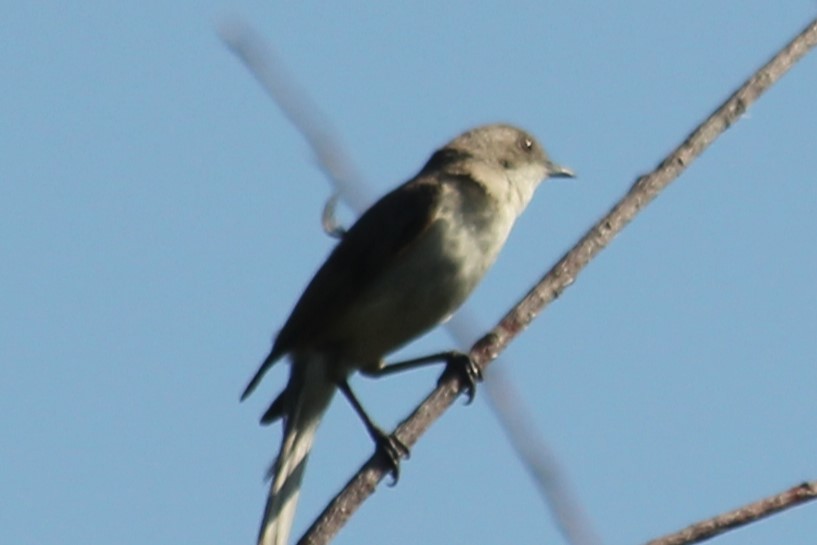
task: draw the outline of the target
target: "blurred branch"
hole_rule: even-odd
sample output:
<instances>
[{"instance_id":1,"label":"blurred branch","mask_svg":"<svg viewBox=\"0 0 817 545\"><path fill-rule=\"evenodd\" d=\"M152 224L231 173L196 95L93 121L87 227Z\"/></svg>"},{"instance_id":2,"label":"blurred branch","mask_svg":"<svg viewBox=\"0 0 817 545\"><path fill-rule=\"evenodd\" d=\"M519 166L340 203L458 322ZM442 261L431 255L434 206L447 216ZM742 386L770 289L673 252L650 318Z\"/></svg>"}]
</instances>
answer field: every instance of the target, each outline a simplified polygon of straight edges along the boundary
<instances>
[{"instance_id":1,"label":"blurred branch","mask_svg":"<svg viewBox=\"0 0 817 545\"><path fill-rule=\"evenodd\" d=\"M560 532L568 544L576 545L599 545L603 542L588 523L589 518L582 509L580 503L575 496L556 457L544 441L530 417L531 412L524 404L521 396L501 369L492 367L485 380L485 386L488 391L487 398L509 441L536 484L540 494L548 507Z\"/></svg>"},{"instance_id":2,"label":"blurred branch","mask_svg":"<svg viewBox=\"0 0 817 545\"><path fill-rule=\"evenodd\" d=\"M780 512L817 499L817 481L803 483L793 488L734 510L694 524L678 532L647 542L646 545L683 545L701 542L723 533L749 524Z\"/></svg>"},{"instance_id":3,"label":"blurred branch","mask_svg":"<svg viewBox=\"0 0 817 545\"><path fill-rule=\"evenodd\" d=\"M504 364L492 368L485 376L483 392L488 403L520 461L531 476L554 521L557 528L566 542L571 545L601 545L602 541L596 533L589 518L582 509L563 470L533 421L530 410L526 407L521 396L504 370ZM483 330L471 314L460 311L456 316L458 320L452 320L445 325L460 346L465 346L471 332Z\"/></svg>"},{"instance_id":4,"label":"blurred branch","mask_svg":"<svg viewBox=\"0 0 817 545\"><path fill-rule=\"evenodd\" d=\"M296 84L295 78L291 77L272 49L267 47L263 39L249 26L238 20L221 23L218 29L219 35L224 43L245 65L277 105L293 126L299 130L315 153L317 165L358 214L372 201L366 197L371 194L362 181L362 177L348 160L349 155L343 150L340 141L328 120L305 91Z\"/></svg>"},{"instance_id":5,"label":"blurred branch","mask_svg":"<svg viewBox=\"0 0 817 545\"><path fill-rule=\"evenodd\" d=\"M721 134L739 119L749 106L783 75L817 43L817 19L748 80L649 174L639 178L623 198L581 238L578 242L489 333L484 336L472 347L471 356L481 366L486 366L551 302L573 283L582 269L650 202L673 181ZM304 545L327 544L357 509L374 491L376 486L389 470L379 456L372 456L330 503L298 543ZM460 390L457 378L451 378L438 386L397 428L395 435L409 447L452 405Z\"/></svg>"}]
</instances>

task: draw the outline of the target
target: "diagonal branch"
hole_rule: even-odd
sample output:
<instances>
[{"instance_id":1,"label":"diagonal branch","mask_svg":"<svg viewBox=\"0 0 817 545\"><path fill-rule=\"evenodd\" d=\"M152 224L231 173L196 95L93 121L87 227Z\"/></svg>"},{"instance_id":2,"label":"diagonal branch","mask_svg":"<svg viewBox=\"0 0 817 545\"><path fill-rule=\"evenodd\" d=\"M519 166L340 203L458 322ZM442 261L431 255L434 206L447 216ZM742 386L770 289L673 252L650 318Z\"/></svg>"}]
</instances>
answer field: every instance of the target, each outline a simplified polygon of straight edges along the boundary
<instances>
[{"instance_id":1,"label":"diagonal branch","mask_svg":"<svg viewBox=\"0 0 817 545\"><path fill-rule=\"evenodd\" d=\"M817 482L806 482L785 491L689 526L681 531L650 541L645 545L684 545L702 542L725 532L744 526L782 511L817 499Z\"/></svg>"},{"instance_id":2,"label":"diagonal branch","mask_svg":"<svg viewBox=\"0 0 817 545\"><path fill-rule=\"evenodd\" d=\"M817 20L815 20L747 81L649 174L639 178L623 198L579 240L576 244L491 331L481 338L471 349L471 355L478 365L485 367L550 303L575 281L579 273L595 255L608 245L621 230L723 132L739 119L749 106L811 49L817 44ZM373 455L330 503L301 539L300 545L327 544L357 509L373 492L388 470L380 458ZM453 378L440 384L398 427L394 434L410 448L456 399L460 384Z\"/></svg>"}]
</instances>

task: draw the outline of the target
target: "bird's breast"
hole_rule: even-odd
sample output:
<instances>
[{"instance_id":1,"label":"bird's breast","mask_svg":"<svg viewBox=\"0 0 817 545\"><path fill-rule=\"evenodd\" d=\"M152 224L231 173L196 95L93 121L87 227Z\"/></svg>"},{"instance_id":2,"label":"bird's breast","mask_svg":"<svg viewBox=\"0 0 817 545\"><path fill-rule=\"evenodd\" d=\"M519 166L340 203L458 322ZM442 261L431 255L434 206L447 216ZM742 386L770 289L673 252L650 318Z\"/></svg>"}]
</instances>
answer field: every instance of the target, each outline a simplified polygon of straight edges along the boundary
<instances>
[{"instance_id":1,"label":"bird's breast","mask_svg":"<svg viewBox=\"0 0 817 545\"><path fill-rule=\"evenodd\" d=\"M482 278L495 259L507 237L514 219L495 214L483 207L477 213L461 206L455 199L448 199L448 206L441 206L432 222L370 285L350 307L332 335L343 348L344 359L354 361L361 365L373 365L394 350L437 325L458 309Z\"/></svg>"}]
</instances>

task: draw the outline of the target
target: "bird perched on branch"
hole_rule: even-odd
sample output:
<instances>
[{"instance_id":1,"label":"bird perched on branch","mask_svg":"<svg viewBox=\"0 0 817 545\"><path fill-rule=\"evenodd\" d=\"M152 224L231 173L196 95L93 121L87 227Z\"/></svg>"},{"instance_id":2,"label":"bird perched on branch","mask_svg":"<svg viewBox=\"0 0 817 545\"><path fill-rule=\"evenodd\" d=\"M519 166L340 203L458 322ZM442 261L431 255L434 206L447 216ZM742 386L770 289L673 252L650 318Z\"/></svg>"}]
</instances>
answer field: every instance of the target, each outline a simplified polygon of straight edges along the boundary
<instances>
[{"instance_id":1,"label":"bird perched on branch","mask_svg":"<svg viewBox=\"0 0 817 545\"><path fill-rule=\"evenodd\" d=\"M416 176L380 199L347 231L307 287L274 342L272 349L242 394L242 401L253 391L269 368L284 355L290 355L291 367L289 382L263 415L262 424L283 419L283 439L278 456L270 471L272 481L258 540L259 545L286 545L294 516L300 485L317 426L335 391L339 389L352 405L398 479L399 459L409 453L405 445L382 430L370 419L348 384L348 377L355 371L377 376L439 361L448 362L448 372L458 372L471 397L481 372L464 353L447 352L385 366L385 356L447 319L458 309L494 262L518 216L523 212L540 182L549 177L574 177L573 171L554 163L531 135L510 125L495 124L476 128L462 134L435 152Z\"/></svg>"}]
</instances>

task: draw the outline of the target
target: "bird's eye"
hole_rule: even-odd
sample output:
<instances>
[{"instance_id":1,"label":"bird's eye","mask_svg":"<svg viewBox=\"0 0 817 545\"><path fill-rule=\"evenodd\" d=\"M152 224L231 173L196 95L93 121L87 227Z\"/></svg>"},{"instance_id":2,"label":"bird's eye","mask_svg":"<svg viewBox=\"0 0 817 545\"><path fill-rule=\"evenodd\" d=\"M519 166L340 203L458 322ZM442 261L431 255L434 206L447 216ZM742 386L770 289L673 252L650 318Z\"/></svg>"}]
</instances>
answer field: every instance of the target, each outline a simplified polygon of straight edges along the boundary
<instances>
[{"instance_id":1,"label":"bird's eye","mask_svg":"<svg viewBox=\"0 0 817 545\"><path fill-rule=\"evenodd\" d=\"M533 141L529 138L523 138L520 143L521 143L521 146L524 151L530 151L532 150L534 146Z\"/></svg>"}]
</instances>

